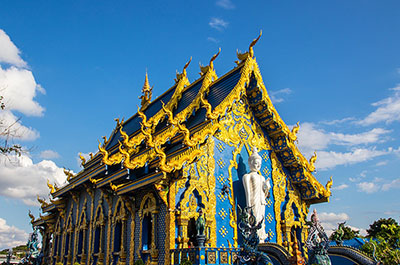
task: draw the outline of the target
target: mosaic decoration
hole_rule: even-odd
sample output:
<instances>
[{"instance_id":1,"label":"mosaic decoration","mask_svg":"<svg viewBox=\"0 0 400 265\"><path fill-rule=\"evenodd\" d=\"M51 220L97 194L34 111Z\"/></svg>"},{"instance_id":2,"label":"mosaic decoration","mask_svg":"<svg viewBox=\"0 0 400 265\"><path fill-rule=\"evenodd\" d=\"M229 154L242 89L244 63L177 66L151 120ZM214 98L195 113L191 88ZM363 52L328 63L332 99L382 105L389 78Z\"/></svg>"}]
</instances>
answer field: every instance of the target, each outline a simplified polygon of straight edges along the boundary
<instances>
[{"instance_id":1,"label":"mosaic decoration","mask_svg":"<svg viewBox=\"0 0 400 265\"><path fill-rule=\"evenodd\" d=\"M223 226L219 229L219 232L223 238L224 237L226 236L228 232L226 228Z\"/></svg>"},{"instance_id":2,"label":"mosaic decoration","mask_svg":"<svg viewBox=\"0 0 400 265\"><path fill-rule=\"evenodd\" d=\"M220 262L222 264L228 263L228 252L222 251L223 252L219 252Z\"/></svg>"},{"instance_id":3,"label":"mosaic decoration","mask_svg":"<svg viewBox=\"0 0 400 265\"><path fill-rule=\"evenodd\" d=\"M218 176L217 179L221 185L224 185L226 180L225 179L223 175L222 174Z\"/></svg>"},{"instance_id":4,"label":"mosaic decoration","mask_svg":"<svg viewBox=\"0 0 400 265\"><path fill-rule=\"evenodd\" d=\"M220 158L217 162L218 166L222 169L224 166L225 168L226 163L221 159Z\"/></svg>"},{"instance_id":5,"label":"mosaic decoration","mask_svg":"<svg viewBox=\"0 0 400 265\"><path fill-rule=\"evenodd\" d=\"M218 213L221 218L224 219L225 219L225 218L228 214L227 213L224 209L221 209Z\"/></svg>"},{"instance_id":6,"label":"mosaic decoration","mask_svg":"<svg viewBox=\"0 0 400 265\"><path fill-rule=\"evenodd\" d=\"M266 206L269 207L272 205L272 200L268 198L266 201Z\"/></svg>"},{"instance_id":7,"label":"mosaic decoration","mask_svg":"<svg viewBox=\"0 0 400 265\"><path fill-rule=\"evenodd\" d=\"M223 145L220 141L216 146L219 152L222 153L225 149L224 143Z\"/></svg>"},{"instance_id":8,"label":"mosaic decoration","mask_svg":"<svg viewBox=\"0 0 400 265\"><path fill-rule=\"evenodd\" d=\"M235 264L237 262L238 258L238 254L236 252L232 252L231 254L232 264Z\"/></svg>"},{"instance_id":9,"label":"mosaic decoration","mask_svg":"<svg viewBox=\"0 0 400 265\"><path fill-rule=\"evenodd\" d=\"M273 220L273 218L271 214L272 213L268 213L266 217L265 218L268 223L271 223Z\"/></svg>"},{"instance_id":10,"label":"mosaic decoration","mask_svg":"<svg viewBox=\"0 0 400 265\"><path fill-rule=\"evenodd\" d=\"M228 198L226 194L222 192L218 194L218 198L223 202L226 201L224 200Z\"/></svg>"},{"instance_id":11,"label":"mosaic decoration","mask_svg":"<svg viewBox=\"0 0 400 265\"><path fill-rule=\"evenodd\" d=\"M214 251L211 251L207 252L207 263L210 264L215 264L216 262L216 252Z\"/></svg>"}]
</instances>

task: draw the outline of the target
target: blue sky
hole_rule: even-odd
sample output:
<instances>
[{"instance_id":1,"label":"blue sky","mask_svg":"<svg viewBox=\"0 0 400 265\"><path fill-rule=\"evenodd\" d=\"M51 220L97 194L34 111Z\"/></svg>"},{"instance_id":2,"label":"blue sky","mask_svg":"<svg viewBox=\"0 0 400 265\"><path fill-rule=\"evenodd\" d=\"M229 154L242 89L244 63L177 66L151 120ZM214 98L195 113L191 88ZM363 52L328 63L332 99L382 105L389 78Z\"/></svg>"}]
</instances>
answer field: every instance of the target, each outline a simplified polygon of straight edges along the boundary
<instances>
[{"instance_id":1,"label":"blue sky","mask_svg":"<svg viewBox=\"0 0 400 265\"><path fill-rule=\"evenodd\" d=\"M25 241L30 228L27 213L29 208L38 216L35 195L47 196L48 190L45 184L46 178L63 182L62 166L79 172L78 152L86 153L97 151L97 140L110 133L115 126L114 117L128 118L136 112L145 73L147 69L155 97L173 85L176 70L180 71L189 58L194 57L188 69L189 80L193 81L199 77L198 62L207 63L220 46L223 50L215 63L217 74L222 75L234 67L237 49L244 51L262 28L264 34L255 47L255 54L268 90L281 117L290 127L300 120L299 147L308 158L316 150L318 155L316 176L324 185L332 174L334 181L331 203L316 205L326 228L331 230L337 222L345 220L353 227L363 229L380 217L392 217L399 221L400 209L397 195L400 189L400 125L400 1L238 1L231 0L191 1L18 1L4 0L0 12L0 90L5 96L8 109L0 115L3 121L12 122L18 119L19 134L15 140L30 150L20 158L2 159L0 170L0 248Z\"/></svg>"}]
</instances>

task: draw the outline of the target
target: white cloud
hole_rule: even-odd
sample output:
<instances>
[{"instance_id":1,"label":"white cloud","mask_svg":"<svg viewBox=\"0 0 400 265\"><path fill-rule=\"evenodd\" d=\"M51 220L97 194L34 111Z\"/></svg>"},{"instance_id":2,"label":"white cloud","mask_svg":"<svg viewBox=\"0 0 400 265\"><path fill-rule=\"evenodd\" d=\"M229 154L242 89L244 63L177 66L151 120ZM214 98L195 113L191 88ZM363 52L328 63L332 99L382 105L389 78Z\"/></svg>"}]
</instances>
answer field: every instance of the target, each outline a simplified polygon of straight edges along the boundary
<instances>
[{"instance_id":1,"label":"white cloud","mask_svg":"<svg viewBox=\"0 0 400 265\"><path fill-rule=\"evenodd\" d=\"M26 244L28 238L28 234L23 230L11 225L11 226L7 224L6 220L2 218L0 218L0 249L12 248L13 247Z\"/></svg>"},{"instance_id":2,"label":"white cloud","mask_svg":"<svg viewBox=\"0 0 400 265\"><path fill-rule=\"evenodd\" d=\"M218 30L221 31L226 28L227 28L229 23L220 18L214 18L216 17L212 18L211 19L209 23L209 26Z\"/></svg>"},{"instance_id":3,"label":"white cloud","mask_svg":"<svg viewBox=\"0 0 400 265\"><path fill-rule=\"evenodd\" d=\"M373 124L380 122L391 123L395 121L400 121L400 83L397 86L391 89L391 90L395 91L393 95L380 101L374 103L371 105L378 108L371 113L365 118L357 123L365 126Z\"/></svg>"},{"instance_id":4,"label":"white cloud","mask_svg":"<svg viewBox=\"0 0 400 265\"><path fill-rule=\"evenodd\" d=\"M304 123L300 124L300 129L297 136L298 142L298 146L305 154L309 154L311 153L315 150L321 150L327 147L330 141L330 140L327 133L321 129L319 129L315 128L315 124L305 122L307 123Z\"/></svg>"},{"instance_id":5,"label":"white cloud","mask_svg":"<svg viewBox=\"0 0 400 265\"><path fill-rule=\"evenodd\" d=\"M330 125L335 125L342 124L348 122L353 121L356 119L353 117L348 117L346 118L333 120L331 121L324 121L320 122L323 124Z\"/></svg>"},{"instance_id":6,"label":"white cloud","mask_svg":"<svg viewBox=\"0 0 400 265\"><path fill-rule=\"evenodd\" d=\"M40 153L40 157L44 159L52 159L59 158L60 156L56 151L50 150L45 150Z\"/></svg>"},{"instance_id":7,"label":"white cloud","mask_svg":"<svg viewBox=\"0 0 400 265\"><path fill-rule=\"evenodd\" d=\"M285 88L275 91L271 91L270 94L271 99L272 103L279 103L284 101L284 99L283 95L288 95L292 93L292 90L289 88Z\"/></svg>"},{"instance_id":8,"label":"white cloud","mask_svg":"<svg viewBox=\"0 0 400 265\"><path fill-rule=\"evenodd\" d=\"M382 182L385 180L382 178L378 177L374 177L373 181L376 182Z\"/></svg>"},{"instance_id":9,"label":"white cloud","mask_svg":"<svg viewBox=\"0 0 400 265\"><path fill-rule=\"evenodd\" d=\"M216 5L228 10L236 8L235 7L235 6L232 2L231 0L218 0L216 3Z\"/></svg>"},{"instance_id":10,"label":"white cloud","mask_svg":"<svg viewBox=\"0 0 400 265\"><path fill-rule=\"evenodd\" d=\"M367 233L366 229L356 227L352 226L347 226L350 227L352 230L359 231L359 233L360 235L365 237L367 234Z\"/></svg>"},{"instance_id":11,"label":"white cloud","mask_svg":"<svg viewBox=\"0 0 400 265\"><path fill-rule=\"evenodd\" d=\"M216 39L212 37L208 37L207 40L211 42L218 43L219 43L219 40Z\"/></svg>"},{"instance_id":12,"label":"white cloud","mask_svg":"<svg viewBox=\"0 0 400 265\"><path fill-rule=\"evenodd\" d=\"M369 194L377 192L380 188L379 184L377 184L373 182L361 182L357 184L357 186L359 189L361 191Z\"/></svg>"},{"instance_id":13,"label":"white cloud","mask_svg":"<svg viewBox=\"0 0 400 265\"><path fill-rule=\"evenodd\" d=\"M332 190L341 190L345 189L349 187L347 184L343 184L336 186L332 187Z\"/></svg>"},{"instance_id":14,"label":"white cloud","mask_svg":"<svg viewBox=\"0 0 400 265\"><path fill-rule=\"evenodd\" d=\"M26 63L20 56L20 51L11 40L9 36L1 29L0 30L0 63L6 63L17 66L22 67L26 67Z\"/></svg>"},{"instance_id":15,"label":"white cloud","mask_svg":"<svg viewBox=\"0 0 400 265\"><path fill-rule=\"evenodd\" d=\"M358 182L365 178L367 175L366 176L367 172L365 169L364 171L362 171L358 177L351 177L348 179L352 182Z\"/></svg>"},{"instance_id":16,"label":"white cloud","mask_svg":"<svg viewBox=\"0 0 400 265\"><path fill-rule=\"evenodd\" d=\"M59 168L53 161L47 160L43 160L38 163L34 163L30 157L24 154L19 157L14 155L7 157L4 156L0 157L0 188L0 195L21 200L28 205L38 205L36 198L37 194L43 197L47 197L49 190L47 186L47 178L52 183L56 182L59 186L65 182L66 177L62 168Z\"/></svg>"},{"instance_id":17,"label":"white cloud","mask_svg":"<svg viewBox=\"0 0 400 265\"><path fill-rule=\"evenodd\" d=\"M386 191L390 189L396 189L400 188L400 178L394 180L389 183L383 185L382 188L383 191Z\"/></svg>"},{"instance_id":18,"label":"white cloud","mask_svg":"<svg viewBox=\"0 0 400 265\"><path fill-rule=\"evenodd\" d=\"M388 162L386 159L385 161L381 161L377 163L376 162L376 166L383 166L388 164Z\"/></svg>"},{"instance_id":19,"label":"white cloud","mask_svg":"<svg viewBox=\"0 0 400 265\"><path fill-rule=\"evenodd\" d=\"M11 112L3 109L0 113L0 133L1 133L0 137L4 139L9 136L11 139L15 139L23 141L32 141L37 139L40 135L38 131L30 127L27 127L21 124L20 120Z\"/></svg>"},{"instance_id":20,"label":"white cloud","mask_svg":"<svg viewBox=\"0 0 400 265\"><path fill-rule=\"evenodd\" d=\"M7 69L3 69L0 65L0 85L1 93L4 98L3 100L8 110L15 110L20 112L28 116L42 116L44 112L44 109L38 102L34 101L34 96L35 98L37 92L44 92L44 89L36 83L35 79L31 71L24 69L20 69L13 66Z\"/></svg>"},{"instance_id":21,"label":"white cloud","mask_svg":"<svg viewBox=\"0 0 400 265\"><path fill-rule=\"evenodd\" d=\"M15 115L16 111L28 116L42 116L44 112L44 108L39 103L34 100L38 92L45 94L44 88L37 84L32 72L27 67L27 63L21 59L19 50L4 31L0 29L0 96L2 96L2 101L7 109L0 111L0 132L2 140L6 140L12 142L16 140L21 141L33 141L39 137L39 133L35 129L22 125L20 118ZM9 64L3 66L1 63Z\"/></svg>"},{"instance_id":22,"label":"white cloud","mask_svg":"<svg viewBox=\"0 0 400 265\"><path fill-rule=\"evenodd\" d=\"M385 140L383 136L391 132L390 130L386 130L381 128L375 128L369 131L357 134L351 134L335 133L333 132L329 133L330 138L333 144L342 145L348 145L352 146L353 145L368 144L381 142Z\"/></svg>"},{"instance_id":23,"label":"white cloud","mask_svg":"<svg viewBox=\"0 0 400 265\"><path fill-rule=\"evenodd\" d=\"M305 156L307 157L311 156L314 151L317 151L318 158L316 164L317 169L324 170L333 168L340 165L345 165L358 163L367 161L373 158L395 152L390 148L387 150L378 150L374 147L355 147L361 145L367 145L384 142L388 138L387 135L392 131L380 128L375 128L365 132L354 134L348 134L333 132L328 132L320 128L317 128L317 125L313 123L301 123L298 135L298 146ZM330 145L342 146L347 147L348 150L343 152L331 151L325 151Z\"/></svg>"},{"instance_id":24,"label":"white cloud","mask_svg":"<svg viewBox=\"0 0 400 265\"><path fill-rule=\"evenodd\" d=\"M318 214L318 215L320 222L328 236L330 236L333 232L335 230L338 228L338 223L341 223L346 222L350 219L348 215L349 214L344 213L323 212L319 213ZM366 230L351 226L346 223L345 225L356 231L360 231L360 235L366 235ZM309 213L310 217L312 213L312 211L311 210Z\"/></svg>"},{"instance_id":25,"label":"white cloud","mask_svg":"<svg viewBox=\"0 0 400 265\"><path fill-rule=\"evenodd\" d=\"M398 210L392 210L388 211L385 211L384 214L387 215L395 216L396 215L397 217L400 213L400 211Z\"/></svg>"},{"instance_id":26,"label":"white cloud","mask_svg":"<svg viewBox=\"0 0 400 265\"><path fill-rule=\"evenodd\" d=\"M325 149L328 145L332 144L337 145L352 146L364 144L369 144L381 142L385 140L385 136L392 131L380 128L375 128L368 131L356 134L347 134L332 132L326 132L325 130L317 128L314 123L301 123L298 135L298 145L305 153L309 153L315 150L320 150Z\"/></svg>"},{"instance_id":27,"label":"white cloud","mask_svg":"<svg viewBox=\"0 0 400 265\"><path fill-rule=\"evenodd\" d=\"M358 163L367 161L374 158L391 153L391 151L378 150L372 149L358 148L348 152L343 153L331 151L320 151L316 154L318 154L318 158L316 164L317 169L324 170L330 169L340 165L346 165Z\"/></svg>"}]
</instances>

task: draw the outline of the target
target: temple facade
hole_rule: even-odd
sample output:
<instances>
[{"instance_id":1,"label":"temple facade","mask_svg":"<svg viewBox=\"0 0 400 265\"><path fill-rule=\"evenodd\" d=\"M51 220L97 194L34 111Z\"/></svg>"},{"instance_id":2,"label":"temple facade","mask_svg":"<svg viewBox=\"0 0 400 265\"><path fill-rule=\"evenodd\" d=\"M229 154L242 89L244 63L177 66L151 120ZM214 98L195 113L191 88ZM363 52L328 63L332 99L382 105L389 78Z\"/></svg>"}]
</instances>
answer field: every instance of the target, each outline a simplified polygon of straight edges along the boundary
<instances>
[{"instance_id":1,"label":"temple facade","mask_svg":"<svg viewBox=\"0 0 400 265\"><path fill-rule=\"evenodd\" d=\"M40 199L43 215L31 222L40 228L43 236L44 264L131 264L140 259L149 264L180 264L184 258L195 264L231 264L236 262L243 238L238 231L238 207L248 210L243 176L250 172L248 161L253 151L257 149L261 164L256 174L269 181L268 194L263 200L263 232L266 237L261 245L276 264L286 264L290 259L297 260L307 256L305 242L307 238L306 218L311 204L329 201L331 181L324 186L320 184L313 174L316 155L307 160L299 151L295 144L298 125L290 130L278 114L269 97L253 52L257 39L251 43L248 53L238 54L237 67L219 78L215 72L213 63L219 54L214 55L207 66L201 66L201 77L190 84L186 72L189 62L177 76L174 85L155 100L151 101L151 89L146 75L141 107L135 115L125 121L117 121L116 127L108 138L104 137L98 147L99 151L88 160L82 159L82 170L75 175L68 172L68 183L61 188L48 183L51 190L50 203ZM204 231L205 237L204 247L198 246L196 224L201 210L205 223Z\"/></svg>"}]
</instances>

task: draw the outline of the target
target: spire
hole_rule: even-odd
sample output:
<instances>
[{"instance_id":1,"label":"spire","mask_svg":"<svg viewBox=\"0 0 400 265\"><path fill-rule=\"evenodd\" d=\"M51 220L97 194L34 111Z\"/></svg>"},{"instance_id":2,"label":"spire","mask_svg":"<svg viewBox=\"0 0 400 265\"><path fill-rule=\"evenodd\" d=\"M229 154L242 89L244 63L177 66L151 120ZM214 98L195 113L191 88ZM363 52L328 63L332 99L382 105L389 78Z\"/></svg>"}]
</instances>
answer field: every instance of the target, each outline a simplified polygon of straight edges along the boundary
<instances>
[{"instance_id":1,"label":"spire","mask_svg":"<svg viewBox=\"0 0 400 265\"><path fill-rule=\"evenodd\" d=\"M142 93L144 93L146 91L150 91L151 88L148 80L148 74L146 69L145 81L142 89Z\"/></svg>"},{"instance_id":2,"label":"spire","mask_svg":"<svg viewBox=\"0 0 400 265\"><path fill-rule=\"evenodd\" d=\"M146 69L145 81L142 90L142 95L138 98L141 99L141 108L139 109L143 110L150 104L152 95L152 88L149 83L147 71Z\"/></svg>"}]
</instances>

